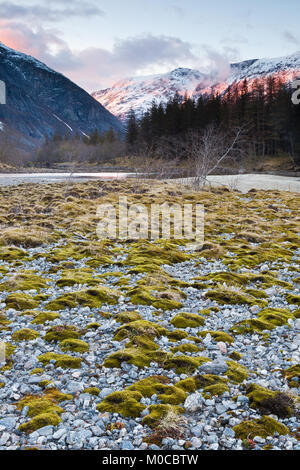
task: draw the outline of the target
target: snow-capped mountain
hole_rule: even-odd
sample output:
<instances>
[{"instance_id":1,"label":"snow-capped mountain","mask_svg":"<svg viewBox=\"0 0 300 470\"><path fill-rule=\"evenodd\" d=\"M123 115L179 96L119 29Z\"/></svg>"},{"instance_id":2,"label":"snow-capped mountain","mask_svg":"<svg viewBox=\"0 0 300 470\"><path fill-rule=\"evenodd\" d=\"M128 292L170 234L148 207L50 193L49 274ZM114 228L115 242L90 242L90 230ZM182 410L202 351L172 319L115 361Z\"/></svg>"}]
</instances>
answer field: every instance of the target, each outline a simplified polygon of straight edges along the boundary
<instances>
[{"instance_id":1,"label":"snow-capped mountain","mask_svg":"<svg viewBox=\"0 0 300 470\"><path fill-rule=\"evenodd\" d=\"M119 81L110 88L92 93L92 96L116 116L123 120L132 107L138 116L140 115L151 106L153 100L164 103L174 96L177 92L184 96L186 92L189 96L193 96L201 83L203 87L208 84L206 75L196 70L182 68L178 68L169 73L140 77L131 78Z\"/></svg>"},{"instance_id":2,"label":"snow-capped mountain","mask_svg":"<svg viewBox=\"0 0 300 470\"><path fill-rule=\"evenodd\" d=\"M184 68L178 68L168 73L143 77L135 77L122 80L117 82L110 88L92 93L92 96L104 106L113 114L124 121L132 108L138 117L142 115L149 108L154 100L158 103L166 103L176 92L183 96L186 94L191 97L195 98L202 94L209 94L212 92L224 93L232 84L238 84L247 78L250 87L252 82L256 79L263 79L271 75L275 77L280 77L284 82L288 83L292 81L300 75L300 51L290 56L272 59L257 59L244 61L239 63L231 64L228 68L227 76L223 80L217 79L218 73L206 74L196 70Z\"/></svg>"},{"instance_id":3,"label":"snow-capped mountain","mask_svg":"<svg viewBox=\"0 0 300 470\"><path fill-rule=\"evenodd\" d=\"M97 128L100 132L108 130L112 127L115 131L122 131L121 122L85 91L61 74L56 72L32 57L16 51L0 43L0 80L5 82L7 91L6 104L0 104L0 119L2 130L12 137L17 143L18 147L28 150L41 143L46 136L51 136L57 132L61 134L77 134L82 135L90 133Z\"/></svg>"}]
</instances>

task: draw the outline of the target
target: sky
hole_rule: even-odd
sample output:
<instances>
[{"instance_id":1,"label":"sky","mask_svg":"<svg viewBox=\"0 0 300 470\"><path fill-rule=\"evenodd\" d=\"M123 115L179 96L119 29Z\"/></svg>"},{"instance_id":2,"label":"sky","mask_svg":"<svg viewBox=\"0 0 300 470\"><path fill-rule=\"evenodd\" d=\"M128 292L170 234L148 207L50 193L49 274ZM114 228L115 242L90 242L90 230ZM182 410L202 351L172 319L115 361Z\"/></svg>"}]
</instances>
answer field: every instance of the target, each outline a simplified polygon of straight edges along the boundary
<instances>
[{"instance_id":1,"label":"sky","mask_svg":"<svg viewBox=\"0 0 300 470\"><path fill-rule=\"evenodd\" d=\"M206 72L227 70L229 63L255 58L278 57L294 53L300 49L300 33L298 23L300 8L300 0L213 0L85 0L14 0L0 1L0 41L8 46L33 56L65 75L90 92L111 86L114 82L127 77L167 72L177 67L190 67Z\"/></svg>"}]
</instances>

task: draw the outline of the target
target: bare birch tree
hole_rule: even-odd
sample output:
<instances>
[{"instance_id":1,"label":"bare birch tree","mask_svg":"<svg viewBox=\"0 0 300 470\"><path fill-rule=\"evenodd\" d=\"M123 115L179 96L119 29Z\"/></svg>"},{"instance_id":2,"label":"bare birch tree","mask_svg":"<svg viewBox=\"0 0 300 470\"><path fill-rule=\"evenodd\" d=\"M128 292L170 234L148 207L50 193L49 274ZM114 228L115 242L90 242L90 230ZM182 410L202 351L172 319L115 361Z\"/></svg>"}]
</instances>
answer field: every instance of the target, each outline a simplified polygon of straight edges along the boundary
<instances>
[{"instance_id":1,"label":"bare birch tree","mask_svg":"<svg viewBox=\"0 0 300 470\"><path fill-rule=\"evenodd\" d=\"M193 130L189 132L187 139L187 144L186 151L190 169L189 170L190 175L194 177L194 184L196 188L208 182L207 177L219 169L224 162L229 160L236 161L240 158L245 150L242 145L243 143L244 128L237 128L230 134L225 133L214 125L210 125L202 132Z\"/></svg>"}]
</instances>

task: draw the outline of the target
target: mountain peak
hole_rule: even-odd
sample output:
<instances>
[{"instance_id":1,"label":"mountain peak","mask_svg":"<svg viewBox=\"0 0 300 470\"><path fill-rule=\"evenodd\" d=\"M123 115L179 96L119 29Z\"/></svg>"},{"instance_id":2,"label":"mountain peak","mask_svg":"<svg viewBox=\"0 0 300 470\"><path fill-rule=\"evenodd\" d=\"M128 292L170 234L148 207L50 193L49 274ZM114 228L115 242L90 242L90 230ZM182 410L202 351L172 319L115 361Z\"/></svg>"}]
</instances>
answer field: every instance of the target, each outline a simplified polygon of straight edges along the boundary
<instances>
[{"instance_id":1,"label":"mountain peak","mask_svg":"<svg viewBox=\"0 0 300 470\"><path fill-rule=\"evenodd\" d=\"M117 131L122 131L122 126L118 119L97 102L85 91L61 74L51 69L41 62L32 57L9 48L1 43L0 48L0 79L6 83L7 95L7 104L0 106L0 122L5 123L5 129L20 145L25 150L29 150L42 143L46 136L52 136L56 133L64 134L79 135L89 134L97 128L100 133L112 128Z\"/></svg>"},{"instance_id":2,"label":"mountain peak","mask_svg":"<svg viewBox=\"0 0 300 470\"><path fill-rule=\"evenodd\" d=\"M300 73L300 51L285 57L258 59L252 59L230 64L229 75L220 81L218 72L206 74L194 69L179 67L167 73L140 77L135 77L120 81L116 83L110 88L93 93L92 96L114 114L122 120L126 120L131 109L133 109L138 117L150 108L153 101L164 104L177 93L183 97L186 93L191 97L195 98L205 94L209 94L213 92L224 93L234 83L238 83L248 78L250 82L257 78L261 79L271 75L276 76L288 83L297 78Z\"/></svg>"}]
</instances>

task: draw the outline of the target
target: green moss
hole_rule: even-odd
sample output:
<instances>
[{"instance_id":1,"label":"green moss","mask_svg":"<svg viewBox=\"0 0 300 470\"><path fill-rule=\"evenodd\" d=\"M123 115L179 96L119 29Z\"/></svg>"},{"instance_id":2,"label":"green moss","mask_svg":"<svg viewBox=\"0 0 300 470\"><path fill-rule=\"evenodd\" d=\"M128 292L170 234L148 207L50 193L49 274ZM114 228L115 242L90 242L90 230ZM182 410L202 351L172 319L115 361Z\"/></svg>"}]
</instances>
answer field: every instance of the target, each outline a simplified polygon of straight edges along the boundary
<instances>
[{"instance_id":1,"label":"green moss","mask_svg":"<svg viewBox=\"0 0 300 470\"><path fill-rule=\"evenodd\" d=\"M201 337L205 337L208 334L210 334L213 339L218 342L222 342L231 344L232 342L233 344L234 340L228 333L221 331L214 331L208 330L210 331L202 331L197 334Z\"/></svg>"},{"instance_id":2,"label":"green moss","mask_svg":"<svg viewBox=\"0 0 300 470\"><path fill-rule=\"evenodd\" d=\"M112 354L106 358L103 365L108 368L120 368L122 363L123 362L127 362L136 366L142 368L149 366L151 362L163 363L169 358L170 354L164 351L159 350L155 351L149 351L145 349L137 348L126 348Z\"/></svg>"},{"instance_id":3,"label":"green moss","mask_svg":"<svg viewBox=\"0 0 300 470\"><path fill-rule=\"evenodd\" d=\"M296 319L299 319L300 317L300 309L298 309L294 311L293 314Z\"/></svg>"},{"instance_id":4,"label":"green moss","mask_svg":"<svg viewBox=\"0 0 300 470\"><path fill-rule=\"evenodd\" d=\"M86 327L86 329L91 329L95 330L101 327L101 324L97 322L95 322L88 324Z\"/></svg>"},{"instance_id":5,"label":"green moss","mask_svg":"<svg viewBox=\"0 0 300 470\"><path fill-rule=\"evenodd\" d=\"M31 329L25 328L14 332L12 336L13 341L19 342L22 341L28 341L33 340L39 337L41 335L36 331Z\"/></svg>"},{"instance_id":6,"label":"green moss","mask_svg":"<svg viewBox=\"0 0 300 470\"><path fill-rule=\"evenodd\" d=\"M5 387L5 383L4 382L0 382L0 389L1 389Z\"/></svg>"},{"instance_id":7,"label":"green moss","mask_svg":"<svg viewBox=\"0 0 300 470\"><path fill-rule=\"evenodd\" d=\"M89 344L84 341L78 339L68 338L70 339L65 339L61 341L59 345L62 351L68 351L79 352L83 353L89 351Z\"/></svg>"},{"instance_id":8,"label":"green moss","mask_svg":"<svg viewBox=\"0 0 300 470\"><path fill-rule=\"evenodd\" d=\"M175 386L165 384L170 380L164 376L152 376L145 379L143 379L129 387L128 386L128 390L132 390L140 392L144 397L150 397L154 394L158 394L158 398L162 403L176 405L185 401L187 395L182 389Z\"/></svg>"},{"instance_id":9,"label":"green moss","mask_svg":"<svg viewBox=\"0 0 300 470\"><path fill-rule=\"evenodd\" d=\"M269 436L273 436L276 432L281 435L285 435L289 433L288 428L279 422L272 418L267 416L263 416L262 418L254 420L249 421L245 421L233 427L237 439L252 439L257 436L264 438Z\"/></svg>"},{"instance_id":10,"label":"green moss","mask_svg":"<svg viewBox=\"0 0 300 470\"><path fill-rule=\"evenodd\" d=\"M130 311L132 312L122 312L118 314L115 318L115 320L119 323L124 324L139 320L142 320L142 316L138 313L134 311Z\"/></svg>"},{"instance_id":11,"label":"green moss","mask_svg":"<svg viewBox=\"0 0 300 470\"><path fill-rule=\"evenodd\" d=\"M47 301L49 299L50 295L46 294L39 294L33 297L35 301L38 301L39 303L43 301Z\"/></svg>"},{"instance_id":12,"label":"green moss","mask_svg":"<svg viewBox=\"0 0 300 470\"><path fill-rule=\"evenodd\" d=\"M198 358L182 355L178 356L174 356L166 361L164 365L164 368L169 369L175 369L177 374L187 373L191 373L198 369L199 366L204 363L210 361L210 359L205 357L196 357Z\"/></svg>"},{"instance_id":13,"label":"green moss","mask_svg":"<svg viewBox=\"0 0 300 470\"><path fill-rule=\"evenodd\" d=\"M221 304L234 304L253 305L266 306L268 301L258 299L248 294L244 293L228 288L219 288L214 290L208 291L205 295L210 299L216 301Z\"/></svg>"},{"instance_id":14,"label":"green moss","mask_svg":"<svg viewBox=\"0 0 300 470\"><path fill-rule=\"evenodd\" d=\"M246 367L243 366L234 361L227 361L227 366L228 364L229 368L226 372L226 376L234 383L240 383L247 379L249 376L249 372Z\"/></svg>"},{"instance_id":15,"label":"green moss","mask_svg":"<svg viewBox=\"0 0 300 470\"><path fill-rule=\"evenodd\" d=\"M174 354L177 352L185 353L188 352L195 353L199 351L199 347L192 343L185 343L178 346L174 347L171 348L171 352Z\"/></svg>"},{"instance_id":16,"label":"green moss","mask_svg":"<svg viewBox=\"0 0 300 470\"><path fill-rule=\"evenodd\" d=\"M258 299L267 299L268 297L268 296L265 292L261 290L255 289L251 288L253 289L246 289L246 294L247 294Z\"/></svg>"},{"instance_id":17,"label":"green moss","mask_svg":"<svg viewBox=\"0 0 300 470\"><path fill-rule=\"evenodd\" d=\"M285 395L281 392L276 391L272 391L256 384L252 384L247 387L246 394L248 397L252 408L258 408L262 412L266 414L275 414L281 418L290 417L293 413L292 407L290 405L290 401L289 397Z\"/></svg>"},{"instance_id":18,"label":"green moss","mask_svg":"<svg viewBox=\"0 0 300 470\"><path fill-rule=\"evenodd\" d=\"M31 418L44 413L55 413L60 414L64 412L64 410L53 402L50 398L45 397L41 397L41 398L29 395L17 403L16 406L18 410L23 410L24 406L28 406L27 416Z\"/></svg>"},{"instance_id":19,"label":"green moss","mask_svg":"<svg viewBox=\"0 0 300 470\"><path fill-rule=\"evenodd\" d=\"M156 323L143 320L138 320L125 324L119 328L117 330L114 336L115 340L120 341L126 338L132 339L131 338L137 335L145 335L149 337L149 338L160 337L167 334L167 330Z\"/></svg>"},{"instance_id":20,"label":"green moss","mask_svg":"<svg viewBox=\"0 0 300 470\"><path fill-rule=\"evenodd\" d=\"M161 292L155 296L153 293L158 288L141 286L137 286L132 288L127 291L127 294L130 298L132 303L136 305L151 305L158 309L165 310L163 311L169 310L178 309L182 307L182 303L170 297L175 296L177 299L181 295L179 291L175 290L171 291L167 291L166 293ZM165 295L166 298L162 297Z\"/></svg>"},{"instance_id":21,"label":"green moss","mask_svg":"<svg viewBox=\"0 0 300 470\"><path fill-rule=\"evenodd\" d=\"M290 311L286 309L272 308L268 308L263 310L258 314L258 318L263 321L268 322L275 326L281 326L285 324L287 324L289 319L294 319L294 315L289 312Z\"/></svg>"},{"instance_id":22,"label":"green moss","mask_svg":"<svg viewBox=\"0 0 300 470\"><path fill-rule=\"evenodd\" d=\"M219 383L219 384L210 385L204 388L205 395L206 394L216 396L222 396L225 392L229 392L230 391L229 386L223 383Z\"/></svg>"},{"instance_id":23,"label":"green moss","mask_svg":"<svg viewBox=\"0 0 300 470\"><path fill-rule=\"evenodd\" d=\"M196 383L194 377L189 377L187 378L182 380L178 382L177 381L176 387L179 388L180 388L186 392L191 393L195 392L197 388L196 385Z\"/></svg>"},{"instance_id":24,"label":"green moss","mask_svg":"<svg viewBox=\"0 0 300 470\"><path fill-rule=\"evenodd\" d=\"M165 418L169 415L175 416L175 418L184 412L183 408L177 405L160 404L162 405L151 405L149 408L149 414L144 417L142 421L142 425L147 425L152 428L157 427L163 420Z\"/></svg>"},{"instance_id":25,"label":"green moss","mask_svg":"<svg viewBox=\"0 0 300 470\"><path fill-rule=\"evenodd\" d=\"M8 308L12 308L16 310L20 310L33 309L38 307L39 303L39 302L33 299L30 295L22 293L14 293L8 295L5 300L6 306Z\"/></svg>"},{"instance_id":26,"label":"green moss","mask_svg":"<svg viewBox=\"0 0 300 470\"><path fill-rule=\"evenodd\" d=\"M174 342L181 341L181 340L186 338L189 336L187 332L180 330L173 330L172 332L168 331L167 330L166 335L171 342L173 341Z\"/></svg>"},{"instance_id":27,"label":"green moss","mask_svg":"<svg viewBox=\"0 0 300 470\"><path fill-rule=\"evenodd\" d=\"M46 333L44 339L48 342L58 342L62 341L66 339L77 339L79 338L81 334L77 327L70 325L58 325L60 326L55 326L50 328Z\"/></svg>"},{"instance_id":28,"label":"green moss","mask_svg":"<svg viewBox=\"0 0 300 470\"><path fill-rule=\"evenodd\" d=\"M300 305L300 295L296 295L290 294L286 296L286 299L289 304L293 304Z\"/></svg>"},{"instance_id":29,"label":"green moss","mask_svg":"<svg viewBox=\"0 0 300 470\"><path fill-rule=\"evenodd\" d=\"M27 271L23 272L19 272L13 276L12 276L4 282L0 284L0 290L5 291L12 292L20 290L22 291L33 290L39 290L47 287L47 280L41 277L34 274L34 271Z\"/></svg>"},{"instance_id":30,"label":"green moss","mask_svg":"<svg viewBox=\"0 0 300 470\"><path fill-rule=\"evenodd\" d=\"M75 285L83 285L85 284L89 286L98 286L100 283L99 279L93 278L91 269L84 269L78 270L72 269L74 270L64 270L61 275L61 278L55 283L59 287L71 287Z\"/></svg>"},{"instance_id":31,"label":"green moss","mask_svg":"<svg viewBox=\"0 0 300 470\"><path fill-rule=\"evenodd\" d=\"M146 335L136 335L138 336L133 336L131 340L127 343L126 342L125 348L139 348L144 350L153 351L159 349L159 346L151 339Z\"/></svg>"},{"instance_id":32,"label":"green moss","mask_svg":"<svg viewBox=\"0 0 300 470\"><path fill-rule=\"evenodd\" d=\"M261 334L266 330L272 330L277 327L272 323L271 322L259 319L248 319L237 323L231 329L230 327L230 331L236 334L243 334L247 333L252 334L258 333L256 334Z\"/></svg>"},{"instance_id":33,"label":"green moss","mask_svg":"<svg viewBox=\"0 0 300 470\"><path fill-rule=\"evenodd\" d=\"M233 351L233 352L229 354L229 357L235 361L239 361L243 356L242 354L236 351Z\"/></svg>"},{"instance_id":34,"label":"green moss","mask_svg":"<svg viewBox=\"0 0 300 470\"><path fill-rule=\"evenodd\" d=\"M33 432L45 426L52 425L52 426L56 426L61 422L61 418L55 413L49 412L47 413L43 413L36 416L31 420L30 421L19 426L19 431L24 432L28 434Z\"/></svg>"},{"instance_id":35,"label":"green moss","mask_svg":"<svg viewBox=\"0 0 300 470\"><path fill-rule=\"evenodd\" d=\"M45 324L45 322L50 321L52 321L60 317L60 316L58 313L54 312L42 312L38 314L37 314L34 319L31 323L34 324Z\"/></svg>"},{"instance_id":36,"label":"green moss","mask_svg":"<svg viewBox=\"0 0 300 470\"><path fill-rule=\"evenodd\" d=\"M30 373L30 375L41 374L45 373L43 372L45 371L41 368L37 368L33 369Z\"/></svg>"},{"instance_id":37,"label":"green moss","mask_svg":"<svg viewBox=\"0 0 300 470\"><path fill-rule=\"evenodd\" d=\"M139 241L133 245L126 259L123 264L127 266L133 266L140 269L140 272L155 272L159 266L165 264L169 265L186 261L191 257L187 254L179 250L173 242L166 242L164 247L156 243L152 243L145 241Z\"/></svg>"},{"instance_id":38,"label":"green moss","mask_svg":"<svg viewBox=\"0 0 300 470\"><path fill-rule=\"evenodd\" d=\"M0 247L0 260L5 261L15 261L28 258L28 257L27 253L23 250L19 248L15 247Z\"/></svg>"},{"instance_id":39,"label":"green moss","mask_svg":"<svg viewBox=\"0 0 300 470\"><path fill-rule=\"evenodd\" d=\"M101 403L97 405L97 411L104 412L117 413L125 417L130 417L134 418L139 417L141 413L146 407L140 403L141 397L142 399L142 394L136 391L125 390L125 391L114 392L107 396Z\"/></svg>"},{"instance_id":40,"label":"green moss","mask_svg":"<svg viewBox=\"0 0 300 470\"><path fill-rule=\"evenodd\" d=\"M186 327L196 328L203 325L205 321L205 319L197 314L187 313L182 312L177 315L171 320L171 324L175 326L177 328L188 328Z\"/></svg>"},{"instance_id":41,"label":"green moss","mask_svg":"<svg viewBox=\"0 0 300 470\"><path fill-rule=\"evenodd\" d=\"M75 358L71 356L67 355L63 355L51 352L50 352L42 354L37 359L45 365L47 364L52 360L56 361L55 362L55 367L60 367L66 369L68 368L73 369L77 369L81 367L81 363L82 359L77 357Z\"/></svg>"},{"instance_id":42,"label":"green moss","mask_svg":"<svg viewBox=\"0 0 300 470\"><path fill-rule=\"evenodd\" d=\"M218 386L220 389L221 390L225 388L222 386L226 386L228 379L212 374L199 374L194 377L194 378L196 389L203 389L208 391L209 394L210 390L216 390Z\"/></svg>"},{"instance_id":43,"label":"green moss","mask_svg":"<svg viewBox=\"0 0 300 470\"><path fill-rule=\"evenodd\" d=\"M286 378L290 385L291 386L292 381L295 388L297 388L300 386L300 365L297 364L297 365L292 366L289 368L283 371L282 372L283 376L286 377ZM298 378L299 380L298 382L293 379Z\"/></svg>"},{"instance_id":44,"label":"green moss","mask_svg":"<svg viewBox=\"0 0 300 470\"><path fill-rule=\"evenodd\" d=\"M69 400L72 400L73 398L72 394L66 394L61 392L55 388L51 387L50 389L46 390L45 395L45 397L52 400L56 403L58 403Z\"/></svg>"},{"instance_id":45,"label":"green moss","mask_svg":"<svg viewBox=\"0 0 300 470\"><path fill-rule=\"evenodd\" d=\"M74 308L78 305L87 306L91 308L99 308L105 303L112 304L114 305L118 303L119 294L117 291L104 287L100 286L96 289L90 289L64 294L56 299L48 303L45 308L48 310L63 310L66 308Z\"/></svg>"},{"instance_id":46,"label":"green moss","mask_svg":"<svg viewBox=\"0 0 300 470\"><path fill-rule=\"evenodd\" d=\"M90 394L94 396L98 396L100 393L100 389L99 389L96 387L89 387L85 389L84 389L83 393L85 393Z\"/></svg>"}]
</instances>

